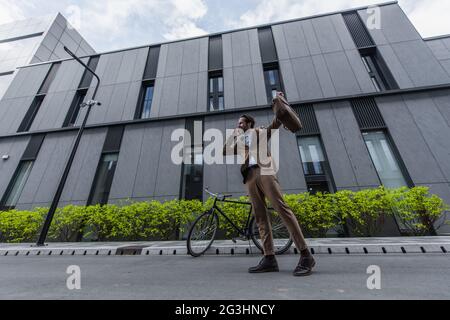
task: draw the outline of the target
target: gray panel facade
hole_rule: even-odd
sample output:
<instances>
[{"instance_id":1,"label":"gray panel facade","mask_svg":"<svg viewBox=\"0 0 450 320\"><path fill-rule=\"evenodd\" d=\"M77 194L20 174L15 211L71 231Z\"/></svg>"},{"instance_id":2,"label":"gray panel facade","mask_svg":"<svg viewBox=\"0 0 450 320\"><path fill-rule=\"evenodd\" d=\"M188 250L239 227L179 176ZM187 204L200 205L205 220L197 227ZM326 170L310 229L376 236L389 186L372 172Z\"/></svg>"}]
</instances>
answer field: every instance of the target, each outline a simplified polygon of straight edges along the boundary
<instances>
[{"instance_id":1,"label":"gray panel facade","mask_svg":"<svg viewBox=\"0 0 450 320\"><path fill-rule=\"evenodd\" d=\"M284 90L289 101L296 106L307 102L312 104L319 129L319 136L331 170L331 177L337 190L358 190L377 187L381 182L352 109L351 100L356 97L374 98L386 125L377 129L390 136L406 172L415 186L427 186L450 204L450 42L448 37L428 40L422 39L397 3L380 6L382 28L369 30L378 51L399 87L399 91L377 93L341 13L336 13L278 23L271 26ZM160 44L150 119L135 119L142 93L144 73L150 46L122 50L101 54L96 71L102 80L96 99L103 104L93 108L60 203L86 205L90 193L108 128L113 124L123 124L125 128L116 169L109 196L109 204L134 201L179 199L181 193L182 165L173 163L171 158L172 148L179 143L171 141L172 131L183 128L193 117L204 119L204 131L214 129L220 132L236 127L239 116L244 112L254 116L258 125L267 125L272 121L273 113L268 103L257 27L222 33L224 96L224 112L208 112L208 79L209 36ZM0 156L9 155L9 160L0 160L0 197L5 193L31 135L38 131L47 134L16 208L23 209L49 205L62 172L71 145L77 132L76 128L61 128L74 98L84 70L72 60L64 60L28 132L18 135L17 131L51 66L49 62L20 68L0 103ZM282 128L280 132L280 153L278 177L284 193L306 192L310 186L309 177L305 175L296 135ZM239 196L247 194L238 165L228 156L226 164L203 165L203 185L213 191ZM87 63L90 48L78 35L68 31L59 18L47 31L44 45L39 54L49 54L57 59L66 57L59 46L61 40L72 45ZM85 98L91 100L96 83L93 79ZM366 10L358 10L363 23L370 17ZM76 126L80 125L86 111L82 108ZM450 231L444 228L439 231L443 234ZM208 149L209 140L203 144Z\"/></svg>"}]
</instances>

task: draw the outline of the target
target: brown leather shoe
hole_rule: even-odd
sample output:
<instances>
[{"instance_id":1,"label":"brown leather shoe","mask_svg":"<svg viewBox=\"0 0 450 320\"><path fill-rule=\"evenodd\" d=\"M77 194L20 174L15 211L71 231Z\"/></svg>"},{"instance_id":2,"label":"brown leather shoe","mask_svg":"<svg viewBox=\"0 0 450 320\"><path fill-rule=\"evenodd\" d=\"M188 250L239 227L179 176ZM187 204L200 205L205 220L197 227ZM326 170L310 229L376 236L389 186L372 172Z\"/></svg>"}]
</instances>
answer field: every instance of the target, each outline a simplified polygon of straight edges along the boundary
<instances>
[{"instance_id":1,"label":"brown leather shoe","mask_svg":"<svg viewBox=\"0 0 450 320\"><path fill-rule=\"evenodd\" d=\"M278 272L279 270L277 262L275 256L264 256L263 258L257 266L249 268L248 271L250 273L254 273L273 272Z\"/></svg>"},{"instance_id":2,"label":"brown leather shoe","mask_svg":"<svg viewBox=\"0 0 450 320\"><path fill-rule=\"evenodd\" d=\"M312 255L305 257L301 257L299 262L293 273L294 276L307 276L311 274L312 273L312 269L315 265L316 263Z\"/></svg>"}]
</instances>

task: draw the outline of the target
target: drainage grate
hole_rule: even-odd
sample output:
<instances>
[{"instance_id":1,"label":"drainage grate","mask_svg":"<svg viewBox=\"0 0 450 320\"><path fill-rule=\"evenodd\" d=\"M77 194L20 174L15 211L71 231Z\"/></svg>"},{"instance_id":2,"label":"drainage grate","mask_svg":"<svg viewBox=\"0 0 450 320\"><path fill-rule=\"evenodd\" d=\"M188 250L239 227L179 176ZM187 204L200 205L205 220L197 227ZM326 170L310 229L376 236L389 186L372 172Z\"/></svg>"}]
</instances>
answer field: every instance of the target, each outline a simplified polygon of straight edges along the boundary
<instances>
[{"instance_id":1,"label":"drainage grate","mask_svg":"<svg viewBox=\"0 0 450 320\"><path fill-rule=\"evenodd\" d=\"M347 254L350 254L350 252L348 248L346 246L345 251Z\"/></svg>"},{"instance_id":2,"label":"drainage grate","mask_svg":"<svg viewBox=\"0 0 450 320\"><path fill-rule=\"evenodd\" d=\"M127 246L125 247L117 248L116 255L122 255L120 256L127 255L135 255L139 254L139 256L142 252L143 248L145 248L145 246Z\"/></svg>"},{"instance_id":3,"label":"drainage grate","mask_svg":"<svg viewBox=\"0 0 450 320\"><path fill-rule=\"evenodd\" d=\"M443 253L447 253L447 249L446 251L445 247L441 246L441 249Z\"/></svg>"},{"instance_id":4,"label":"drainage grate","mask_svg":"<svg viewBox=\"0 0 450 320\"><path fill-rule=\"evenodd\" d=\"M331 254L332 254L332 252L331 248L328 248L328 253Z\"/></svg>"},{"instance_id":5,"label":"drainage grate","mask_svg":"<svg viewBox=\"0 0 450 320\"><path fill-rule=\"evenodd\" d=\"M426 251L424 247L420 247L422 252L422 253L426 253Z\"/></svg>"},{"instance_id":6,"label":"drainage grate","mask_svg":"<svg viewBox=\"0 0 450 320\"><path fill-rule=\"evenodd\" d=\"M367 248L364 247L363 250L365 254L368 254L368 252Z\"/></svg>"},{"instance_id":7,"label":"drainage grate","mask_svg":"<svg viewBox=\"0 0 450 320\"><path fill-rule=\"evenodd\" d=\"M385 255L387 253L387 249L386 251L385 247L382 247L382 251Z\"/></svg>"},{"instance_id":8,"label":"drainage grate","mask_svg":"<svg viewBox=\"0 0 450 320\"><path fill-rule=\"evenodd\" d=\"M401 247L402 252L405 254L407 253L404 247Z\"/></svg>"}]
</instances>

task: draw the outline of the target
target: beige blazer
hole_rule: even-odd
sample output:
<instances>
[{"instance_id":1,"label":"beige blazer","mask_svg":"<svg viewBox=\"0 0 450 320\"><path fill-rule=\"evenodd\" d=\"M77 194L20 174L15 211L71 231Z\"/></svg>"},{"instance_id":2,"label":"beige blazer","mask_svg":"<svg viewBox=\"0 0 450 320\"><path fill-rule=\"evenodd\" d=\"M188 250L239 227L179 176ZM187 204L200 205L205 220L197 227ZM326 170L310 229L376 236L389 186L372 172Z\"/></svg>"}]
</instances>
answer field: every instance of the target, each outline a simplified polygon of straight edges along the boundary
<instances>
[{"instance_id":1,"label":"beige blazer","mask_svg":"<svg viewBox=\"0 0 450 320\"><path fill-rule=\"evenodd\" d=\"M244 162L241 166L241 173L243 177L243 182L245 185L249 166L250 154L255 158L258 165L262 168L274 168L275 165L268 147L268 141L270 140L273 130L280 129L278 128L283 124L275 117L272 122L268 127L258 127L250 130L254 131L249 133L256 139L256 143L253 142L250 149L244 142L239 140L241 136L234 134L227 138L223 148L223 156L232 155L243 155ZM263 159L260 158L260 144L264 142L267 152L267 156Z\"/></svg>"}]
</instances>

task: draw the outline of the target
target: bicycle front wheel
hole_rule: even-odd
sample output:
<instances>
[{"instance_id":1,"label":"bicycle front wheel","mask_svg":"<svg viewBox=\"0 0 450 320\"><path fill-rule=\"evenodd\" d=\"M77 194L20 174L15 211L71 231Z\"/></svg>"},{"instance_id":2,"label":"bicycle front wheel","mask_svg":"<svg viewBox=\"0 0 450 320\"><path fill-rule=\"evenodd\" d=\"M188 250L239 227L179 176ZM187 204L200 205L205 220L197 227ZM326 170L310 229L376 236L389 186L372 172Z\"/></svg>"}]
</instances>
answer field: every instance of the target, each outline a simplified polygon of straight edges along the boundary
<instances>
[{"instance_id":1,"label":"bicycle front wheel","mask_svg":"<svg viewBox=\"0 0 450 320\"><path fill-rule=\"evenodd\" d=\"M211 246L215 238L219 223L218 215L214 211L213 209L204 213L197 218L190 229L187 240L187 247L188 253L194 257L198 257L204 254Z\"/></svg>"},{"instance_id":2,"label":"bicycle front wheel","mask_svg":"<svg viewBox=\"0 0 450 320\"><path fill-rule=\"evenodd\" d=\"M269 212L271 227L272 225L272 231L274 246L275 254L280 255L288 251L292 244L293 244L293 240L291 239L290 234L279 215L274 212ZM263 245L260 236L259 229L254 216L250 222L251 237L253 242L260 251L264 254Z\"/></svg>"}]
</instances>

